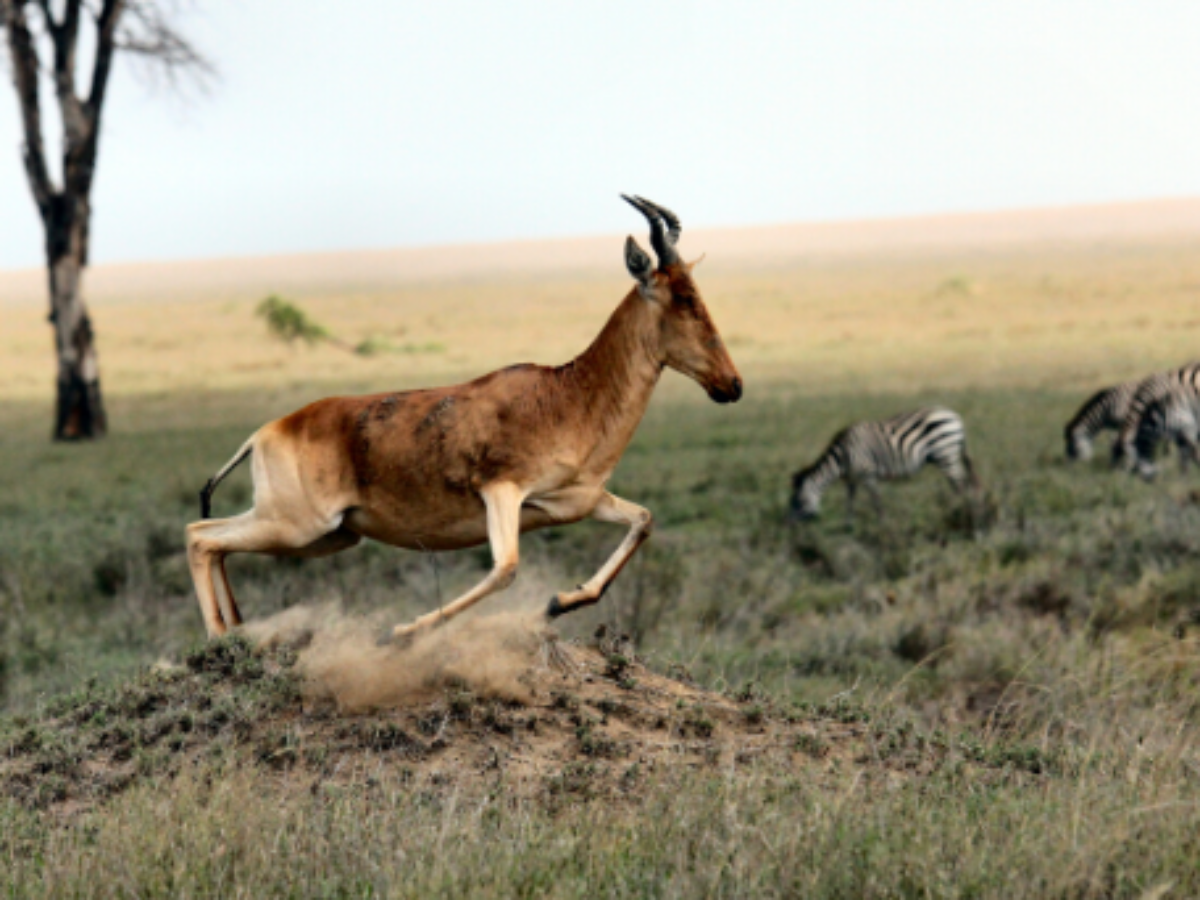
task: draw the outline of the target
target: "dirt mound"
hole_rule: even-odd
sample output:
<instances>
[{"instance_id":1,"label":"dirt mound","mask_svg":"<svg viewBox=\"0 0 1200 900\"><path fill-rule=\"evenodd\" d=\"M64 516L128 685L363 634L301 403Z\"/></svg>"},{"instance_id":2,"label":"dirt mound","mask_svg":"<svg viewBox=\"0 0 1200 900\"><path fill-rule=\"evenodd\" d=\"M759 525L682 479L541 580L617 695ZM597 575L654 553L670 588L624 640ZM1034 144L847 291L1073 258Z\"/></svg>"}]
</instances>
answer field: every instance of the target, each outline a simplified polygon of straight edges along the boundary
<instances>
[{"instance_id":1,"label":"dirt mound","mask_svg":"<svg viewBox=\"0 0 1200 900\"><path fill-rule=\"evenodd\" d=\"M256 644L243 635L209 643L187 657L184 666L160 665L123 684L103 688L91 685L49 703L40 718L12 718L0 734L0 791L33 805L71 812L94 804L144 778L169 778L186 766L259 765L265 777L288 779L312 788L393 775L420 789L440 789L473 783L503 783L505 789L549 800L578 795L620 797L637 791L640 781L663 767L734 767L766 759L790 767L835 764L835 760L863 756L867 716L846 703L782 712L751 690L733 697L701 690L681 670L664 676L639 662L627 640L601 631L587 644L563 642L553 632L521 630L510 623L483 620L482 631L461 633L459 645L439 642L397 649L322 638L301 627ZM424 671L387 691L372 679L365 688L355 675L381 667L385 672ZM477 659L485 633L497 651L490 666ZM364 651L352 667L345 666L352 648Z\"/></svg>"}]
</instances>

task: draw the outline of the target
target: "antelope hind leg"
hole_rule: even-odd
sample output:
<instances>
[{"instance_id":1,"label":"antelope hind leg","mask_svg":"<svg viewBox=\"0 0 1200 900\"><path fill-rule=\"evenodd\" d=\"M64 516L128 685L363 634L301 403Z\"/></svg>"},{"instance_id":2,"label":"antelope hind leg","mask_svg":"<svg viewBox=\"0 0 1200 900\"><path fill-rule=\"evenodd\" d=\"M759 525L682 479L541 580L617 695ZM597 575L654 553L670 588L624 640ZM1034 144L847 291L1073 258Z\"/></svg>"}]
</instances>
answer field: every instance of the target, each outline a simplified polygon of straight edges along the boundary
<instances>
[{"instance_id":1,"label":"antelope hind leg","mask_svg":"<svg viewBox=\"0 0 1200 900\"><path fill-rule=\"evenodd\" d=\"M218 576L215 580L216 593L223 618L228 627L236 627L242 624L242 619L225 567L225 557L224 554L213 557L213 566Z\"/></svg>"},{"instance_id":2,"label":"antelope hind leg","mask_svg":"<svg viewBox=\"0 0 1200 900\"><path fill-rule=\"evenodd\" d=\"M649 510L606 492L591 514L592 518L605 522L628 525L630 530L616 550L592 578L575 591L557 594L551 601L547 609L547 616L551 618L588 606L598 601L605 591L643 542L649 537L653 524L653 518Z\"/></svg>"},{"instance_id":3,"label":"antelope hind leg","mask_svg":"<svg viewBox=\"0 0 1200 900\"><path fill-rule=\"evenodd\" d=\"M187 527L188 557L194 584L209 638L218 637L242 621L224 566L225 556L237 552L257 552L307 556L320 556L357 543L357 536L329 539L340 534L340 517L335 523L311 521L301 525L289 520L261 518L252 510L238 516L194 522ZM216 582L219 577L222 592L218 592Z\"/></svg>"},{"instance_id":4,"label":"antelope hind leg","mask_svg":"<svg viewBox=\"0 0 1200 900\"><path fill-rule=\"evenodd\" d=\"M198 537L201 529L195 527L205 523L194 523L187 528L187 547L189 566L208 638L218 637L228 630L220 608L216 592L213 571L215 556L203 545Z\"/></svg>"}]
</instances>

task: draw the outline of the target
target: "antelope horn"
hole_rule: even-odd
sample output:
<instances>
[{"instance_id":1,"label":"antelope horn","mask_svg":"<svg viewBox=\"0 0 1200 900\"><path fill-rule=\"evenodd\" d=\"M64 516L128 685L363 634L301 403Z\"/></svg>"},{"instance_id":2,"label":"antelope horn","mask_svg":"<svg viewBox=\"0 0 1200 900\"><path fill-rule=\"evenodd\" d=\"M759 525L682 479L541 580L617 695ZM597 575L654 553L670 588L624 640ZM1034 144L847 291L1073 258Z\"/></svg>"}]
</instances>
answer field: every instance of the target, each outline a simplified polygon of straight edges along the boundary
<instances>
[{"instance_id":1,"label":"antelope horn","mask_svg":"<svg viewBox=\"0 0 1200 900\"><path fill-rule=\"evenodd\" d=\"M670 239L670 243L674 246L678 242L682 229L681 223L678 217L671 211L640 196L637 199L657 212L665 222L668 228L668 235Z\"/></svg>"},{"instance_id":2,"label":"antelope horn","mask_svg":"<svg viewBox=\"0 0 1200 900\"><path fill-rule=\"evenodd\" d=\"M622 193L621 197L645 216L651 226L651 243L659 259L659 270L665 269L669 265L679 262L679 256L675 249L675 245L681 234L681 224L677 216L669 210L639 196L631 197Z\"/></svg>"}]
</instances>

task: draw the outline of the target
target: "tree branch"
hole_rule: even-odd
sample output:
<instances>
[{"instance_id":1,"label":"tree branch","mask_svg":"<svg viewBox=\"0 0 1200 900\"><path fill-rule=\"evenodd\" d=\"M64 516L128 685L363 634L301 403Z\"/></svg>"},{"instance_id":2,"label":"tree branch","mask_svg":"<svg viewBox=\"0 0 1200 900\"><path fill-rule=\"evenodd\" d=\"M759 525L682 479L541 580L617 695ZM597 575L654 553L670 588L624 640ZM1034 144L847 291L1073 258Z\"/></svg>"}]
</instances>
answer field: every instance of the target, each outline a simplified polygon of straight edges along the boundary
<instances>
[{"instance_id":1,"label":"tree branch","mask_svg":"<svg viewBox=\"0 0 1200 900\"><path fill-rule=\"evenodd\" d=\"M57 33L59 25L55 22L52 14L49 0L37 0L37 4L41 11L46 24L47 30L52 34Z\"/></svg>"},{"instance_id":2,"label":"tree branch","mask_svg":"<svg viewBox=\"0 0 1200 900\"><path fill-rule=\"evenodd\" d=\"M7 33L14 76L25 128L25 165L33 196L44 220L52 214L51 207L56 203L60 213L72 218L79 203L86 205L93 181L104 102L117 50L146 60L161 69L172 84L185 71L204 77L214 73L210 62L172 27L164 7L173 8L173 3L157 0L65 0L61 20L55 20L53 0L0 0L0 24ZM63 126L63 183L61 191L53 184L45 160L38 79L41 63L25 12L30 5L37 8L54 51L52 74ZM77 46L82 15L93 17L96 25L96 48L86 100L81 98L76 85Z\"/></svg>"},{"instance_id":3,"label":"tree branch","mask_svg":"<svg viewBox=\"0 0 1200 900\"><path fill-rule=\"evenodd\" d=\"M72 89L68 89L69 100L65 99L60 86L60 101L67 140L64 156L64 175L65 189L73 198L86 202L91 190L99 141L102 108L112 65L117 27L125 6L125 0L105 0L96 19L97 27L96 47L88 99L81 103ZM68 0L68 10L74 7L77 15L82 0ZM72 72L62 82L74 85L73 61ZM76 125L69 124L74 116Z\"/></svg>"},{"instance_id":4,"label":"tree branch","mask_svg":"<svg viewBox=\"0 0 1200 900\"><path fill-rule=\"evenodd\" d=\"M152 63L163 73L170 84L174 85L181 74L188 73L202 80L213 75L215 70L209 61L189 42L171 26L161 4L148 0L126 0L126 13L114 41L117 49Z\"/></svg>"},{"instance_id":5,"label":"tree branch","mask_svg":"<svg viewBox=\"0 0 1200 900\"><path fill-rule=\"evenodd\" d=\"M0 0L0 14L7 33L15 86L21 110L24 135L23 157L27 176L35 202L43 219L47 219L55 189L46 166L42 130L38 79L40 64L35 45L25 15L25 0Z\"/></svg>"},{"instance_id":6,"label":"tree branch","mask_svg":"<svg viewBox=\"0 0 1200 900\"><path fill-rule=\"evenodd\" d=\"M125 0L104 0L101 10L97 18L97 46L88 99L86 103L90 117L93 121L93 130L98 133L99 113L102 108L116 45L117 26L125 6Z\"/></svg>"},{"instance_id":7,"label":"tree branch","mask_svg":"<svg viewBox=\"0 0 1200 900\"><path fill-rule=\"evenodd\" d=\"M77 41L82 0L66 0L63 22L56 22L53 17L49 0L38 0L54 49L53 77L67 144L65 156L77 150L86 139L90 125L89 118L76 93L75 75Z\"/></svg>"}]
</instances>

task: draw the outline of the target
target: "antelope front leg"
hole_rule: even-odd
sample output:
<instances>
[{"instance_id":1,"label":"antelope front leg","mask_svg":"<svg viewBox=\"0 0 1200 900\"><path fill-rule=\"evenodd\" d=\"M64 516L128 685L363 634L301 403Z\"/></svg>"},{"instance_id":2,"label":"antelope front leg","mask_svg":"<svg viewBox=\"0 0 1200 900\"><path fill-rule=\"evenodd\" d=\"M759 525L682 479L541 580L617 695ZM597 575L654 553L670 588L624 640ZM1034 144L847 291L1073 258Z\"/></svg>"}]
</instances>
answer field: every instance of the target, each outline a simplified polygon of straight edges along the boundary
<instances>
[{"instance_id":1,"label":"antelope front leg","mask_svg":"<svg viewBox=\"0 0 1200 900\"><path fill-rule=\"evenodd\" d=\"M506 589L516 577L519 558L519 541L520 509L525 496L523 491L510 482L486 486L480 492L486 507L488 535L493 557L493 569L485 579L469 591L443 608L420 617L410 624L394 627L393 637L400 639L411 637L445 622L469 608L488 595Z\"/></svg>"},{"instance_id":2,"label":"antelope front leg","mask_svg":"<svg viewBox=\"0 0 1200 900\"><path fill-rule=\"evenodd\" d=\"M644 541L649 537L653 523L652 514L644 508L606 492L590 516L600 521L628 525L630 529L623 541L612 555L594 576L576 591L556 595L551 601L546 614L552 618L592 604L599 600L609 585Z\"/></svg>"}]
</instances>

